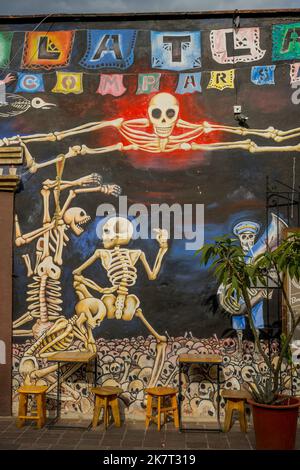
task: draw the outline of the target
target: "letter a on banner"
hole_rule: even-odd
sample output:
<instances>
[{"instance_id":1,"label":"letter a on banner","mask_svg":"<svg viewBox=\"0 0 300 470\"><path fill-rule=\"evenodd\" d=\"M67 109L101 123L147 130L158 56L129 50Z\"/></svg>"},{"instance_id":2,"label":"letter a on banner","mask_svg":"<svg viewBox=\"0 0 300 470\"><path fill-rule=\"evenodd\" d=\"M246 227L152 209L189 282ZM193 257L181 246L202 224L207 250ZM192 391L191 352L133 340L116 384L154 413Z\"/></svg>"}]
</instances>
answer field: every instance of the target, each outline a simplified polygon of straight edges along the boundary
<instances>
[{"instance_id":1,"label":"letter a on banner","mask_svg":"<svg viewBox=\"0 0 300 470\"><path fill-rule=\"evenodd\" d=\"M248 62L260 60L265 54L266 50L262 50L260 47L260 28L241 28L237 30L231 29L212 30L210 33L210 40L213 59L218 63L223 64L241 62Z\"/></svg>"},{"instance_id":2,"label":"letter a on banner","mask_svg":"<svg viewBox=\"0 0 300 470\"><path fill-rule=\"evenodd\" d=\"M300 85L300 63L292 63L294 64L290 64L290 82L291 84L295 83L299 83Z\"/></svg>"},{"instance_id":3,"label":"letter a on banner","mask_svg":"<svg viewBox=\"0 0 300 470\"><path fill-rule=\"evenodd\" d=\"M22 63L22 68L29 69L49 69L67 66L69 63L74 36L74 31L54 31L52 32L34 31L32 32L27 32L25 38Z\"/></svg>"},{"instance_id":4,"label":"letter a on banner","mask_svg":"<svg viewBox=\"0 0 300 470\"><path fill-rule=\"evenodd\" d=\"M52 92L57 93L69 94L70 93L79 94L83 92L82 81L82 73L78 73L72 72L74 73L64 72L56 72L57 77L57 81L55 86L52 90Z\"/></svg>"},{"instance_id":5,"label":"letter a on banner","mask_svg":"<svg viewBox=\"0 0 300 470\"><path fill-rule=\"evenodd\" d=\"M220 90L222 90L226 88L234 88L234 82L235 72L234 68L229 70L219 71L212 71L209 83L207 87L208 89L213 88Z\"/></svg>"},{"instance_id":6,"label":"letter a on banner","mask_svg":"<svg viewBox=\"0 0 300 470\"><path fill-rule=\"evenodd\" d=\"M0 67L7 67L9 63L12 42L13 36L13 32L0 32Z\"/></svg>"},{"instance_id":7,"label":"letter a on banner","mask_svg":"<svg viewBox=\"0 0 300 470\"><path fill-rule=\"evenodd\" d=\"M170 70L179 71L197 68L201 67L201 35L200 31L194 32L161 32L151 31L152 68L156 68Z\"/></svg>"},{"instance_id":8,"label":"letter a on banner","mask_svg":"<svg viewBox=\"0 0 300 470\"><path fill-rule=\"evenodd\" d=\"M18 72L18 80L15 92L27 92L32 93L39 92L43 92L45 91L44 87L43 76L42 74L32 74L24 73L20 72L19 74Z\"/></svg>"},{"instance_id":9,"label":"letter a on banner","mask_svg":"<svg viewBox=\"0 0 300 470\"><path fill-rule=\"evenodd\" d=\"M273 26L272 35L273 45L272 60L291 60L300 58L300 23L293 23L289 24L278 24Z\"/></svg>"},{"instance_id":10,"label":"letter a on banner","mask_svg":"<svg viewBox=\"0 0 300 470\"><path fill-rule=\"evenodd\" d=\"M120 96L126 91L126 89L123 84L123 75L119 74L101 74L100 77L99 88L98 86L97 92L98 94L105 95L109 94L115 96L115 97Z\"/></svg>"},{"instance_id":11,"label":"letter a on banner","mask_svg":"<svg viewBox=\"0 0 300 470\"><path fill-rule=\"evenodd\" d=\"M81 66L89 69L112 68L124 70L131 66L134 60L134 50L137 33L137 30L88 30L87 33L87 49L83 58L79 62Z\"/></svg>"},{"instance_id":12,"label":"letter a on banner","mask_svg":"<svg viewBox=\"0 0 300 470\"><path fill-rule=\"evenodd\" d=\"M159 91L160 80L161 74L157 73L154 73L150 74L139 74L138 79L138 88L136 92L136 94L149 94L153 92Z\"/></svg>"},{"instance_id":13,"label":"letter a on banner","mask_svg":"<svg viewBox=\"0 0 300 470\"><path fill-rule=\"evenodd\" d=\"M197 72L199 73L183 73L179 74L179 77L176 92L178 94L183 94L196 92L200 92L202 91L201 86L201 72Z\"/></svg>"}]
</instances>

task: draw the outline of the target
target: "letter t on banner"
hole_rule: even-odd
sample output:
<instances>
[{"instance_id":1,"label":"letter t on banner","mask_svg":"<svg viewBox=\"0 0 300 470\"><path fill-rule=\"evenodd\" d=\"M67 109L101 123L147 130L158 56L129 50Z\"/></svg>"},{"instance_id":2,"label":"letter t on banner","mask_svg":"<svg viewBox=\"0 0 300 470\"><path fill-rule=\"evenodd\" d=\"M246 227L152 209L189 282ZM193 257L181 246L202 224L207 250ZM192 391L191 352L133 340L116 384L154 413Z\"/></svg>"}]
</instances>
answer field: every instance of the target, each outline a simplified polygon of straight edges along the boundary
<instances>
[{"instance_id":1,"label":"letter t on banner","mask_svg":"<svg viewBox=\"0 0 300 470\"><path fill-rule=\"evenodd\" d=\"M154 68L169 70L180 71L197 68L201 66L201 31L185 32L161 32L151 31L152 66Z\"/></svg>"},{"instance_id":2,"label":"letter t on banner","mask_svg":"<svg viewBox=\"0 0 300 470\"><path fill-rule=\"evenodd\" d=\"M114 96L117 97L123 95L126 90L126 89L123 84L123 75L121 74L101 74L100 77L99 88L98 86L97 92L98 94L105 95L109 94Z\"/></svg>"}]
</instances>

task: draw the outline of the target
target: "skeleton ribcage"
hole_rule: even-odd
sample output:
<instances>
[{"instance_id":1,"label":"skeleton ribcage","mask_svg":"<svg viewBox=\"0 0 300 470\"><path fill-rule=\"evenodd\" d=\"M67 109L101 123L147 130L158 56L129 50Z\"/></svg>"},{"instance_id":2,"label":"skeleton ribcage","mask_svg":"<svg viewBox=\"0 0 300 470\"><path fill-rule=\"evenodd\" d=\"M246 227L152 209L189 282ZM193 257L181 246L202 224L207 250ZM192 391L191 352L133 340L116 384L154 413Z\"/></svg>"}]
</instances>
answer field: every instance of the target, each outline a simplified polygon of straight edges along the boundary
<instances>
[{"instance_id":1,"label":"skeleton ribcage","mask_svg":"<svg viewBox=\"0 0 300 470\"><path fill-rule=\"evenodd\" d=\"M66 329L68 325L56 332L51 334L47 331L43 333L41 337L26 351L26 355L34 355L38 356L43 353L47 352L52 352L66 350L70 347L74 339L74 333L73 329L65 336L63 336ZM68 324L74 325L76 318L72 318L68 320Z\"/></svg>"},{"instance_id":2,"label":"skeleton ribcage","mask_svg":"<svg viewBox=\"0 0 300 470\"><path fill-rule=\"evenodd\" d=\"M129 254L129 250L125 249L118 249L113 251L111 257L111 262L107 273L110 281L113 286L118 287L118 293L127 293L128 291L127 287L132 286L136 283L137 275L137 270L132 264Z\"/></svg>"}]
</instances>

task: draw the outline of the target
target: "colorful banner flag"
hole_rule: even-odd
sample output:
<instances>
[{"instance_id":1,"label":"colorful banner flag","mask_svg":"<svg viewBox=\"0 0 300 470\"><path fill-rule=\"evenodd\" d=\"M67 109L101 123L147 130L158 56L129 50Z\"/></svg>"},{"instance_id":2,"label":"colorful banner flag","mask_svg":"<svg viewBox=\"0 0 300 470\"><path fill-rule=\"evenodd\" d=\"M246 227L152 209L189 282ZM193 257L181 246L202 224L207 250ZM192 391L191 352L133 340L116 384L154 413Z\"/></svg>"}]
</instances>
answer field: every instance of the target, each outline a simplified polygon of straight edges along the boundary
<instances>
[{"instance_id":1,"label":"colorful banner flag","mask_svg":"<svg viewBox=\"0 0 300 470\"><path fill-rule=\"evenodd\" d=\"M300 58L300 23L279 24L274 25L272 31L272 39L273 43L272 58L274 61L281 60L291 60Z\"/></svg>"},{"instance_id":2,"label":"colorful banner flag","mask_svg":"<svg viewBox=\"0 0 300 470\"><path fill-rule=\"evenodd\" d=\"M123 70L129 68L132 64L134 60L134 49L136 40L137 32L136 30L87 30L87 49L85 55L80 61L80 65L88 69L109 68L114 68Z\"/></svg>"},{"instance_id":3,"label":"colorful banner flag","mask_svg":"<svg viewBox=\"0 0 300 470\"><path fill-rule=\"evenodd\" d=\"M10 57L12 42L13 36L13 32L0 32L0 66L1 68L6 67L8 66Z\"/></svg>"},{"instance_id":4,"label":"colorful banner flag","mask_svg":"<svg viewBox=\"0 0 300 470\"><path fill-rule=\"evenodd\" d=\"M251 80L254 84L259 85L274 85L275 83L275 70L276 66L274 65L270 65L272 66L253 66L251 70Z\"/></svg>"},{"instance_id":5,"label":"colorful banner flag","mask_svg":"<svg viewBox=\"0 0 300 470\"><path fill-rule=\"evenodd\" d=\"M49 69L67 66L69 63L74 37L74 31L56 31L50 32L42 31L27 32L25 38L22 63L22 68L43 69Z\"/></svg>"},{"instance_id":6,"label":"colorful banner flag","mask_svg":"<svg viewBox=\"0 0 300 470\"><path fill-rule=\"evenodd\" d=\"M126 91L126 89L123 84L123 75L121 74L101 74L100 76L100 80L98 88L96 92L102 95L106 95L109 94L115 96L115 97L120 96Z\"/></svg>"},{"instance_id":7,"label":"colorful banner flag","mask_svg":"<svg viewBox=\"0 0 300 470\"><path fill-rule=\"evenodd\" d=\"M209 74L211 74L209 83L207 87L208 89L213 88L220 90L222 90L226 88L234 88L235 69L231 69L229 70L217 71L213 71Z\"/></svg>"},{"instance_id":8,"label":"colorful banner flag","mask_svg":"<svg viewBox=\"0 0 300 470\"><path fill-rule=\"evenodd\" d=\"M213 30L210 33L210 40L213 59L220 64L224 64L240 62L248 62L260 60L265 54L266 50L262 50L260 47L260 29L256 27L251 28L240 28L236 30L231 28L227 29Z\"/></svg>"},{"instance_id":9,"label":"colorful banner flag","mask_svg":"<svg viewBox=\"0 0 300 470\"><path fill-rule=\"evenodd\" d=\"M41 74L31 74L20 72L18 74L18 81L16 87L15 92L27 92L32 93L39 92L43 92L45 91L44 86L43 75Z\"/></svg>"},{"instance_id":10,"label":"colorful banner flag","mask_svg":"<svg viewBox=\"0 0 300 470\"><path fill-rule=\"evenodd\" d=\"M61 93L66 94L70 93L79 94L83 92L82 79L82 73L68 72L56 72L57 77L57 81L55 86L52 90L52 92L57 93Z\"/></svg>"},{"instance_id":11,"label":"colorful banner flag","mask_svg":"<svg viewBox=\"0 0 300 470\"><path fill-rule=\"evenodd\" d=\"M201 72L196 72L198 73L181 73L180 72L177 86L176 91L177 94L184 94L189 93L200 92L202 91L201 84Z\"/></svg>"},{"instance_id":12,"label":"colorful banner flag","mask_svg":"<svg viewBox=\"0 0 300 470\"><path fill-rule=\"evenodd\" d=\"M299 83L300 85L300 63L292 63L294 64L290 64L290 84L297 83Z\"/></svg>"},{"instance_id":13,"label":"colorful banner flag","mask_svg":"<svg viewBox=\"0 0 300 470\"><path fill-rule=\"evenodd\" d=\"M193 32L161 32L151 31L151 43L152 67L162 69L180 71L189 69L198 68L201 66L201 31Z\"/></svg>"},{"instance_id":14,"label":"colorful banner flag","mask_svg":"<svg viewBox=\"0 0 300 470\"><path fill-rule=\"evenodd\" d=\"M136 92L136 94L148 94L154 92L159 91L161 73L150 73L148 74L139 74L138 77L138 88Z\"/></svg>"}]
</instances>

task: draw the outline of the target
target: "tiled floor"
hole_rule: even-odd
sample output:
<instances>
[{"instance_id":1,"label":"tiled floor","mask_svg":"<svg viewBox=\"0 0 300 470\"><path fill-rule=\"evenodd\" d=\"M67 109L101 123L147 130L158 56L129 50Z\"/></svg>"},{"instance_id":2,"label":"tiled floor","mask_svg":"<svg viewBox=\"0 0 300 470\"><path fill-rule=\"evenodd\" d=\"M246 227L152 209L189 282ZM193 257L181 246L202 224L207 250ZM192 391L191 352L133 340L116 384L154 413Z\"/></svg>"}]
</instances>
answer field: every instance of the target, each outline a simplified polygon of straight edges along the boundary
<instances>
[{"instance_id":1,"label":"tiled floor","mask_svg":"<svg viewBox=\"0 0 300 470\"><path fill-rule=\"evenodd\" d=\"M250 428L247 434L241 433L236 423L229 433L179 433L170 422L160 433L153 424L146 433L143 422L132 422L123 424L121 428L117 428L112 425L106 432L101 424L96 430L80 430L76 429L68 430L44 428L38 431L34 425L28 424L19 430L16 426L14 418L0 418L0 449L12 449L16 450L29 449L42 449L49 450L54 449L89 450L110 449L114 450L121 449L127 450L144 449L192 449L253 449L255 445L253 430ZM300 450L300 432L298 429L297 443L296 448Z\"/></svg>"}]
</instances>

